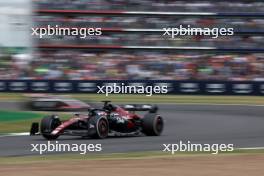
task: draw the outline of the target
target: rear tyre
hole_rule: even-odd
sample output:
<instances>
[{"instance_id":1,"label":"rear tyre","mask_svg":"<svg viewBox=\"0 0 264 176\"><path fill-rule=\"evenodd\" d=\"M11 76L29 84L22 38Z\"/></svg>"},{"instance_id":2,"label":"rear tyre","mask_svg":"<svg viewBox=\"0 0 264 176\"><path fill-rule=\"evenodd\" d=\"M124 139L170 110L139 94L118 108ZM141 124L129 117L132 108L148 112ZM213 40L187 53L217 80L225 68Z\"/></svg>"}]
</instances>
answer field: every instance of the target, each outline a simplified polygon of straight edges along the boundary
<instances>
[{"instance_id":1,"label":"rear tyre","mask_svg":"<svg viewBox=\"0 0 264 176\"><path fill-rule=\"evenodd\" d=\"M40 126L42 136L46 139L49 140L54 140L58 138L60 136L58 135L52 135L51 132L58 127L61 123L61 121L53 115L51 116L44 117L41 121L41 128Z\"/></svg>"},{"instance_id":2,"label":"rear tyre","mask_svg":"<svg viewBox=\"0 0 264 176\"><path fill-rule=\"evenodd\" d=\"M143 131L142 132L148 136L157 136L161 135L162 131L163 131L164 123L163 118L155 113L149 113L145 115L142 122L142 127Z\"/></svg>"},{"instance_id":3,"label":"rear tyre","mask_svg":"<svg viewBox=\"0 0 264 176\"><path fill-rule=\"evenodd\" d=\"M103 117L97 116L95 116L90 119L90 125L91 123L94 127L94 131L92 135L91 136L92 138L99 139L103 139L107 137L109 132L109 124L107 119Z\"/></svg>"}]
</instances>

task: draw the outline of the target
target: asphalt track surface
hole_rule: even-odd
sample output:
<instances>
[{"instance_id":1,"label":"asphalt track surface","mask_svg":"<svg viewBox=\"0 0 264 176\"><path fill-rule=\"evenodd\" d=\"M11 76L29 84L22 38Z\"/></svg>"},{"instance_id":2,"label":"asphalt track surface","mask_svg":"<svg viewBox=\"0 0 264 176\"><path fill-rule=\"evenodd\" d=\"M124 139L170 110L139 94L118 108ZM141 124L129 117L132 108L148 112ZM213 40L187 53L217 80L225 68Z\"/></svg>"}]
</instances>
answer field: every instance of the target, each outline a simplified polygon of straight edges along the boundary
<instances>
[{"instance_id":1,"label":"asphalt track surface","mask_svg":"<svg viewBox=\"0 0 264 176\"><path fill-rule=\"evenodd\" d=\"M69 136L63 136L58 139L59 143L72 144L102 144L103 151L98 153L119 153L137 151L160 151L164 149L163 144L177 144L181 140L185 142L190 141L191 143L206 144L234 144L234 147L239 148L264 147L264 106L253 106L231 105L166 105L159 105L160 109L160 114L165 118L165 128L162 136L154 137L143 136L137 137L111 137L103 140L85 139L79 137ZM40 136L18 136L8 137L0 136L0 156L13 156L34 155L39 153L29 151L32 149L31 144L37 144L48 143ZM1 107L7 109L20 109L21 105L13 103L0 103Z\"/></svg>"}]
</instances>

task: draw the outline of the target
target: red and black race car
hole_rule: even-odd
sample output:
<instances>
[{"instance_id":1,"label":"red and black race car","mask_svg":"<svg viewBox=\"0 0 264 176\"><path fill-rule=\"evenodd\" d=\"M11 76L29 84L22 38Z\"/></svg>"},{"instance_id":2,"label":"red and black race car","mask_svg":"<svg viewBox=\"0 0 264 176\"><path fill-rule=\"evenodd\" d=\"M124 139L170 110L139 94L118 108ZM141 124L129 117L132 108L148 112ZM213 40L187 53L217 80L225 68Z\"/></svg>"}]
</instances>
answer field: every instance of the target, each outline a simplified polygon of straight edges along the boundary
<instances>
[{"instance_id":1,"label":"red and black race car","mask_svg":"<svg viewBox=\"0 0 264 176\"><path fill-rule=\"evenodd\" d=\"M24 94L25 97L30 98L30 101L26 103L26 108L29 108L30 110L39 111L88 111L86 110L90 108L90 105L84 102L70 97L71 96L63 95L43 94Z\"/></svg>"},{"instance_id":2,"label":"red and black race car","mask_svg":"<svg viewBox=\"0 0 264 176\"><path fill-rule=\"evenodd\" d=\"M30 135L41 134L43 137L49 140L56 139L61 135L73 135L87 137L98 138L102 139L105 138L111 134L116 134L120 135L125 134L144 134L150 136L158 136L162 133L164 125L164 121L161 115L157 113L158 109L157 106L147 105L128 105L120 106L111 104L110 101L102 101L105 103L101 109L89 109L88 113L84 115L80 114L76 114L70 119L65 121L61 121L57 115L53 115L45 117L41 120L40 127L40 134L39 132L39 123L32 123ZM145 115L141 115L134 113L137 111L148 111Z\"/></svg>"},{"instance_id":3,"label":"red and black race car","mask_svg":"<svg viewBox=\"0 0 264 176\"><path fill-rule=\"evenodd\" d=\"M37 98L31 101L29 104L30 109L37 111L81 111L86 110L90 108L90 106L84 102L83 102L79 100L66 98L60 97L49 97L45 98L41 97L43 98Z\"/></svg>"}]
</instances>

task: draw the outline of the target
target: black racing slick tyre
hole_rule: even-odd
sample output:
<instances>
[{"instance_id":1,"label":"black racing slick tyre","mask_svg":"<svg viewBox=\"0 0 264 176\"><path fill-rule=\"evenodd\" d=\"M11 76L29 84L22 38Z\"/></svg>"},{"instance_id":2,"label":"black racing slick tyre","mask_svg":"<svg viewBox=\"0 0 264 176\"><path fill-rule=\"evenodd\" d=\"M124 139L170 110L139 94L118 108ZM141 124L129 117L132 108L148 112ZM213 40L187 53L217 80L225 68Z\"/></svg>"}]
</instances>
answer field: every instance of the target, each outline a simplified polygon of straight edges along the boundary
<instances>
[{"instance_id":1,"label":"black racing slick tyre","mask_svg":"<svg viewBox=\"0 0 264 176\"><path fill-rule=\"evenodd\" d=\"M41 123L40 127L41 133L44 138L48 140L54 140L58 138L60 136L58 135L52 135L51 132L58 127L61 123L61 121L53 115L51 116L44 117L41 121Z\"/></svg>"},{"instance_id":2,"label":"black racing slick tyre","mask_svg":"<svg viewBox=\"0 0 264 176\"><path fill-rule=\"evenodd\" d=\"M92 125L94 129L93 128L93 132L90 136L93 138L98 139L103 139L107 137L109 133L109 125L108 120L104 117L97 116L93 116L89 121L89 125Z\"/></svg>"},{"instance_id":3,"label":"black racing slick tyre","mask_svg":"<svg viewBox=\"0 0 264 176\"><path fill-rule=\"evenodd\" d=\"M155 113L149 113L145 115L142 121L142 132L148 136L157 136L161 135L162 132L164 127L164 122L163 118L159 115Z\"/></svg>"}]
</instances>

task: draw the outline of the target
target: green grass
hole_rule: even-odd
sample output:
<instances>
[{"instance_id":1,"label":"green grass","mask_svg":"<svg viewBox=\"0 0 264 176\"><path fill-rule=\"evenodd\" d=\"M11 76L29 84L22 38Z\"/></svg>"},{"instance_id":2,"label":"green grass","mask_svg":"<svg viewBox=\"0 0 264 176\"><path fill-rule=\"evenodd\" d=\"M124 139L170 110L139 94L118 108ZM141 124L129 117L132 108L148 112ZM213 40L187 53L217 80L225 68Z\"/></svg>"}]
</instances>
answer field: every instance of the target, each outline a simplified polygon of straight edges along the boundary
<instances>
[{"instance_id":1,"label":"green grass","mask_svg":"<svg viewBox=\"0 0 264 176\"><path fill-rule=\"evenodd\" d=\"M15 100L25 100L26 99L24 95L20 93L0 93L0 100L10 101Z\"/></svg>"},{"instance_id":2,"label":"green grass","mask_svg":"<svg viewBox=\"0 0 264 176\"><path fill-rule=\"evenodd\" d=\"M30 112L20 112L10 111L6 111L0 110L0 120L1 124L3 122L10 122L15 121L26 120L36 118L38 118L42 117L42 114Z\"/></svg>"},{"instance_id":3,"label":"green grass","mask_svg":"<svg viewBox=\"0 0 264 176\"><path fill-rule=\"evenodd\" d=\"M7 111L0 110L0 135L1 133L20 132L28 132L30 128L31 123L34 121L38 121L45 115L41 113L25 112Z\"/></svg>"},{"instance_id":4,"label":"green grass","mask_svg":"<svg viewBox=\"0 0 264 176\"><path fill-rule=\"evenodd\" d=\"M237 155L258 154L264 154L264 150L235 150L232 152L224 152L217 155L213 155L207 152L178 152L173 155L172 155L168 153L158 151L138 152L123 153L105 154L88 154L84 155L76 154L67 154L45 155L32 156L10 157L0 157L0 164L20 164L41 163L49 162L66 161L73 161L94 160L108 160L129 159L145 159L158 158L179 157L179 156L190 157L202 156L215 157L225 155Z\"/></svg>"},{"instance_id":5,"label":"green grass","mask_svg":"<svg viewBox=\"0 0 264 176\"><path fill-rule=\"evenodd\" d=\"M6 111L2 111L1 109L0 114L0 134L8 133L25 132L29 132L32 122L39 122L42 118L50 113L42 112L36 113L30 112L26 112ZM62 113L60 117L63 119L67 118L71 115L69 114L64 114Z\"/></svg>"},{"instance_id":6,"label":"green grass","mask_svg":"<svg viewBox=\"0 0 264 176\"><path fill-rule=\"evenodd\" d=\"M114 102L125 103L125 102L144 103L162 103L191 104L245 104L249 104L264 105L264 97L252 96L199 96L177 95L154 95L150 97L149 97L142 95L111 95L107 97L102 95L98 95L90 94L86 95L78 94L73 94L72 97L82 100L94 102L99 102L103 100L110 100Z\"/></svg>"},{"instance_id":7,"label":"green grass","mask_svg":"<svg viewBox=\"0 0 264 176\"><path fill-rule=\"evenodd\" d=\"M110 100L117 103L123 103L127 102L132 103L175 103L182 104L180 103L194 104L192 103L199 104L245 104L260 105L264 105L264 97L262 96L204 96L196 95L198 96L188 95L155 95L151 96L139 95L135 95L113 94L107 97L105 95L101 94L66 94L73 98L75 98L86 101L93 102L99 102L103 100ZM0 101L24 101L29 100L29 98L25 96L23 95L25 94L13 93L0 93Z\"/></svg>"},{"instance_id":8,"label":"green grass","mask_svg":"<svg viewBox=\"0 0 264 176\"><path fill-rule=\"evenodd\" d=\"M32 122L37 122L41 119L30 119L32 120L27 120L11 122L1 122L0 125L0 134L11 133L25 132L29 132L30 130L30 129Z\"/></svg>"}]
</instances>

